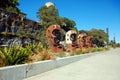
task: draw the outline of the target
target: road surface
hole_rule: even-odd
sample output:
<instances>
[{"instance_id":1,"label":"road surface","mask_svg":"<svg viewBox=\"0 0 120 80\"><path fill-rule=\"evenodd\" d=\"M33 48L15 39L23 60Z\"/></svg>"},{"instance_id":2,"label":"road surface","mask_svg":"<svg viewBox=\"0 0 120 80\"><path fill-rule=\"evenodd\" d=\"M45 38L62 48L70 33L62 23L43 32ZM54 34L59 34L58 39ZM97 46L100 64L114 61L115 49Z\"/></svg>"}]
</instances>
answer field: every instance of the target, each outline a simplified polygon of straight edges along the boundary
<instances>
[{"instance_id":1,"label":"road surface","mask_svg":"<svg viewBox=\"0 0 120 80\"><path fill-rule=\"evenodd\" d=\"M91 56L87 58L82 59L78 61L62 67L46 72L29 78L23 79L26 80L120 80L120 48L115 48L117 49L112 49L112 50L96 54L96 55Z\"/></svg>"}]
</instances>

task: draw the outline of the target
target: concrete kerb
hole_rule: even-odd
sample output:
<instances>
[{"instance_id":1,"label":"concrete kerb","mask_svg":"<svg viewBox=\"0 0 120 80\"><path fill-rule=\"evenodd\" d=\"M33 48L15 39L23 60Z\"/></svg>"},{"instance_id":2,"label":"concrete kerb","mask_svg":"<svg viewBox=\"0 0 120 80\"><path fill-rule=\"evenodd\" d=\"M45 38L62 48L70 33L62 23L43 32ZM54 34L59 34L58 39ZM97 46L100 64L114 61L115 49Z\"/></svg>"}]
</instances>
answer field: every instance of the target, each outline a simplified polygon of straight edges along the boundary
<instances>
[{"instance_id":1,"label":"concrete kerb","mask_svg":"<svg viewBox=\"0 0 120 80\"><path fill-rule=\"evenodd\" d=\"M55 60L49 60L36 62L29 64L24 64L12 66L5 67L1 67L0 70L0 80L21 80L25 78L33 76L47 71L60 67L71 63L77 61L81 59L83 59L96 54L101 52L94 52L96 53L91 53L79 55L65 57L63 58L58 58Z\"/></svg>"},{"instance_id":2,"label":"concrete kerb","mask_svg":"<svg viewBox=\"0 0 120 80\"><path fill-rule=\"evenodd\" d=\"M26 78L26 68L27 64L21 64L23 65L18 65L5 67L1 67L0 70L0 80L23 80L21 79Z\"/></svg>"}]
</instances>

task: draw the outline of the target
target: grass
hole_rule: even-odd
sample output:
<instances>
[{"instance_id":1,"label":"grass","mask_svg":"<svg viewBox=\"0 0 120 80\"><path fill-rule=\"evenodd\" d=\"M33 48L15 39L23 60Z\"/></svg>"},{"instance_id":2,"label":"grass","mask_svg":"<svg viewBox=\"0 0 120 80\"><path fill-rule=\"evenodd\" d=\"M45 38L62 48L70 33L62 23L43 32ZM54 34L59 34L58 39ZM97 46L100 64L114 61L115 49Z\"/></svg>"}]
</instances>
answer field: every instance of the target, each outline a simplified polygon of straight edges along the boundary
<instances>
[{"instance_id":1,"label":"grass","mask_svg":"<svg viewBox=\"0 0 120 80\"><path fill-rule=\"evenodd\" d=\"M79 49L79 48L72 52L73 53L67 52L52 53L49 49L43 48L45 47L41 44L36 44L38 45L29 45L25 47L19 46L8 48L4 47L6 48L0 48L0 67L12 65L14 65L28 63L39 61L54 59L56 59L58 57L63 57L77 55L88 53L92 52L105 51L110 49L105 47L101 48L87 48Z\"/></svg>"},{"instance_id":2,"label":"grass","mask_svg":"<svg viewBox=\"0 0 120 80\"><path fill-rule=\"evenodd\" d=\"M34 62L39 61L48 60L52 59L56 59L55 55L47 50L45 49L41 50L43 51L36 50L31 54L29 55L27 60L26 63Z\"/></svg>"},{"instance_id":3,"label":"grass","mask_svg":"<svg viewBox=\"0 0 120 80\"><path fill-rule=\"evenodd\" d=\"M110 49L106 47L102 47L100 48L89 48L77 49L73 52L75 54L73 55L78 55L87 53L94 52L105 51Z\"/></svg>"}]
</instances>

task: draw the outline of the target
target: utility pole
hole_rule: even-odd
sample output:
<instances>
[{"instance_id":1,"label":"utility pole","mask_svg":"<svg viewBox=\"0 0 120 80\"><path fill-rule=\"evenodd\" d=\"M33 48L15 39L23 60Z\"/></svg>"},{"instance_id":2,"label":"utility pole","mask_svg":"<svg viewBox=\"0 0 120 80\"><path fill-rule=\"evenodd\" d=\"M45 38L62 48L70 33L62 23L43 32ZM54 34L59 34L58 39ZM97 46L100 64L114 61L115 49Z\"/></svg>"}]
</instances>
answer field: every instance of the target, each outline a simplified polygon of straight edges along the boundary
<instances>
[{"instance_id":1,"label":"utility pole","mask_svg":"<svg viewBox=\"0 0 120 80\"><path fill-rule=\"evenodd\" d=\"M115 32L114 34L114 38L113 41L114 39L114 44L116 44Z\"/></svg>"},{"instance_id":2,"label":"utility pole","mask_svg":"<svg viewBox=\"0 0 120 80\"><path fill-rule=\"evenodd\" d=\"M108 48L109 40L109 28L107 26L106 30L107 36L108 37L107 42L107 46Z\"/></svg>"},{"instance_id":3,"label":"utility pole","mask_svg":"<svg viewBox=\"0 0 120 80\"><path fill-rule=\"evenodd\" d=\"M113 44L113 48L117 47L116 46L116 41L115 34L114 32Z\"/></svg>"}]
</instances>

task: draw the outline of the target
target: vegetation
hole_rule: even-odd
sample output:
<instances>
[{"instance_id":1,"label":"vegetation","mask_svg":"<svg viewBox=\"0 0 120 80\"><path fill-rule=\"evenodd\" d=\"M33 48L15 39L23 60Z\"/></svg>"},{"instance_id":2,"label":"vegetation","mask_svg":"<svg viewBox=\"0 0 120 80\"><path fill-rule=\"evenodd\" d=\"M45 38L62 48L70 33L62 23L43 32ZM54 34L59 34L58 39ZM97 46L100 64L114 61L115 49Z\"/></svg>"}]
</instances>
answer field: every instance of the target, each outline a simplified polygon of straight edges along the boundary
<instances>
[{"instance_id":1,"label":"vegetation","mask_svg":"<svg viewBox=\"0 0 120 80\"><path fill-rule=\"evenodd\" d=\"M61 29L62 33L61 36L62 40L61 38L62 41L66 39L64 38L65 36L65 32L71 29L77 29L74 27L76 24L74 21L64 17L60 17L59 15L59 11L58 10L55 6L52 5L48 7L46 6L41 7L37 13L38 17L40 18L40 22L42 23L43 28L40 33L39 38L40 42L45 46L47 47L46 40L46 38L42 36L45 36L46 30L47 29L49 25L53 24L57 24L61 26L62 30Z\"/></svg>"},{"instance_id":2,"label":"vegetation","mask_svg":"<svg viewBox=\"0 0 120 80\"><path fill-rule=\"evenodd\" d=\"M2 8L8 11L20 14L25 14L23 13L16 7L19 6L19 0L0 0L0 8Z\"/></svg>"},{"instance_id":3,"label":"vegetation","mask_svg":"<svg viewBox=\"0 0 120 80\"><path fill-rule=\"evenodd\" d=\"M38 61L53 59L56 59L56 57L63 57L73 55L77 55L92 52L100 51L104 50L108 50L108 48L90 48L78 49L72 53L64 52L54 54L50 52L50 51L46 43L46 40L45 35L47 27L52 24L57 24L61 26L62 30L61 29L62 35L63 38L65 33L65 32L71 29L73 29L77 30L77 28L73 27L77 24L74 21L64 17L60 17L57 8L54 7L56 6L52 6L48 7L44 6L41 8L40 8L37 14L40 19L41 22L43 27L42 29L38 31L39 33L33 34L31 33L34 32L38 32L37 31L37 30L26 28L26 30L20 29L20 34L14 34L14 36L25 37L26 38L34 38L40 41L41 42L40 44L30 45L29 45L25 47L19 46L7 48L8 47L2 48L0 48L0 66L5 66L21 64L26 63ZM104 46L105 43L108 39L108 37L106 33L102 30L93 29L89 31L82 30L78 32L81 33L83 32L88 33L86 34L90 35L94 36L94 41L93 39L94 44L95 44L99 47ZM13 12L18 14L22 14L18 8L17 7L19 4L18 0L0 0L1 6L0 4L0 8L6 9L8 11ZM8 36L13 36L11 33L2 32L4 33L0 33L1 35ZM32 27L38 28L35 25ZM26 31L30 31L31 29L31 32L24 32ZM64 41L64 38L61 40ZM25 27L29 26L27 25L28 26L23 26ZM111 44L113 44L112 42ZM34 36L35 35L37 36ZM118 45L119 47L119 44Z\"/></svg>"},{"instance_id":4,"label":"vegetation","mask_svg":"<svg viewBox=\"0 0 120 80\"><path fill-rule=\"evenodd\" d=\"M4 66L13 65L20 64L24 63L26 59L27 59L29 55L35 48L35 46L26 46L26 48L24 48L21 46L16 46L18 47L5 48L7 47L0 49L0 52L1 62L5 62L1 65Z\"/></svg>"},{"instance_id":5,"label":"vegetation","mask_svg":"<svg viewBox=\"0 0 120 80\"><path fill-rule=\"evenodd\" d=\"M116 47L120 47L120 43L116 43Z\"/></svg>"},{"instance_id":6,"label":"vegetation","mask_svg":"<svg viewBox=\"0 0 120 80\"><path fill-rule=\"evenodd\" d=\"M88 48L78 49L72 53L75 55L78 55L88 53L93 52L106 51L110 49L107 47L102 47L100 48L96 47L98 48L91 47L93 48Z\"/></svg>"},{"instance_id":7,"label":"vegetation","mask_svg":"<svg viewBox=\"0 0 120 80\"><path fill-rule=\"evenodd\" d=\"M98 29L100 30L96 29L93 29L88 31L82 30L80 30L79 33L85 33L89 35L94 37L92 41L93 43L94 44L95 44L99 47L104 47L106 44L108 40L108 36L106 32L104 30Z\"/></svg>"},{"instance_id":8,"label":"vegetation","mask_svg":"<svg viewBox=\"0 0 120 80\"><path fill-rule=\"evenodd\" d=\"M35 61L46 60L54 58L54 55L44 48L43 45L39 44L37 45L29 45L25 47L19 46L7 48L5 47L6 48L1 48L0 51L0 66L4 66L13 65L26 63Z\"/></svg>"},{"instance_id":9,"label":"vegetation","mask_svg":"<svg viewBox=\"0 0 120 80\"><path fill-rule=\"evenodd\" d=\"M57 7L56 9L55 6L52 5L48 7L46 6L44 6L40 8L37 14L40 19L41 22L44 27L46 28L50 25L52 24L56 24L61 25L62 28L66 31L70 30L72 27L73 29L76 24L74 21L64 17L60 17L59 14Z\"/></svg>"},{"instance_id":10,"label":"vegetation","mask_svg":"<svg viewBox=\"0 0 120 80\"><path fill-rule=\"evenodd\" d=\"M29 63L33 62L46 60L55 59L58 57L62 57L77 55L88 53L92 52L101 51L105 51L110 49L105 47L101 48L90 48L78 49L76 50L72 53L67 52L53 53L48 49L44 48L45 47L41 44L37 44L35 45L29 45L25 47L19 46L8 48L4 47L6 48L0 48L0 67L3 66L16 65L18 64Z\"/></svg>"}]
</instances>

